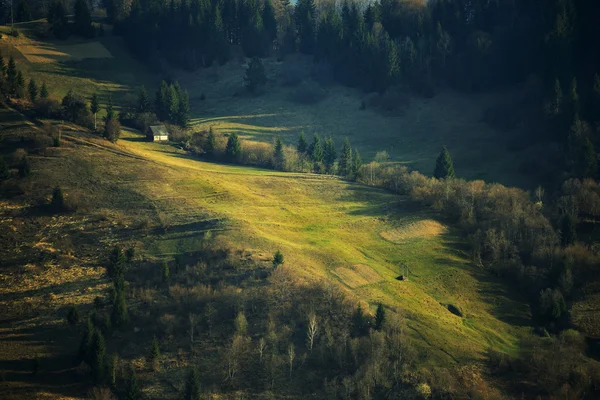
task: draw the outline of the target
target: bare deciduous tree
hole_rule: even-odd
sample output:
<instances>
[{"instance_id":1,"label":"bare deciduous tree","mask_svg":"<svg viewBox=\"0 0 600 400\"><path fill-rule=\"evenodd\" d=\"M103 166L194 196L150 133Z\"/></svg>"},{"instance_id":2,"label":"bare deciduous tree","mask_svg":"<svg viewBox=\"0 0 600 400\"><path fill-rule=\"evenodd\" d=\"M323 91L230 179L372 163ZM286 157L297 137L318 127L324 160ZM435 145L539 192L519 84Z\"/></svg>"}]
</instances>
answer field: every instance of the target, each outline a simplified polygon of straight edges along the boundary
<instances>
[{"instance_id":1,"label":"bare deciduous tree","mask_svg":"<svg viewBox=\"0 0 600 400\"><path fill-rule=\"evenodd\" d=\"M314 342L318 334L318 325L316 316L313 312L309 316L308 320L307 341L307 345L309 349L310 352L312 352L314 344Z\"/></svg>"},{"instance_id":2,"label":"bare deciduous tree","mask_svg":"<svg viewBox=\"0 0 600 400\"><path fill-rule=\"evenodd\" d=\"M293 368L293 364L295 359L295 352L294 345L292 344L290 344L288 348L288 354L287 352L288 357L289 373L291 379L291 377Z\"/></svg>"},{"instance_id":3,"label":"bare deciduous tree","mask_svg":"<svg viewBox=\"0 0 600 400\"><path fill-rule=\"evenodd\" d=\"M267 344L266 346L266 341L265 339L261 337L257 345L257 349L259 356L259 360L262 364L264 352L266 350Z\"/></svg>"}]
</instances>

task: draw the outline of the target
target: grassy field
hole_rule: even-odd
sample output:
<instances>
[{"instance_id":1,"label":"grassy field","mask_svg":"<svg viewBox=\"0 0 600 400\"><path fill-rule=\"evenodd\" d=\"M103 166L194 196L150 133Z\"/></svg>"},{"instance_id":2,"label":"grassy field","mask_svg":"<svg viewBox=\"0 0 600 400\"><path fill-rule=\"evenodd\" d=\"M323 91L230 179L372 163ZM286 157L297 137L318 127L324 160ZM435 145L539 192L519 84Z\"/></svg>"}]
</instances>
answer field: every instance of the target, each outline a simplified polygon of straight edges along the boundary
<instances>
[{"instance_id":1,"label":"grassy field","mask_svg":"<svg viewBox=\"0 0 600 400\"><path fill-rule=\"evenodd\" d=\"M146 142L139 133L126 131L117 146L76 130L64 129L65 146L32 158L35 179L26 188L35 197L46 200L56 184L81 205L78 214L62 217L38 216L24 241L22 257L7 251L10 268L2 269L0 297L3 306L31 303L32 315L20 316L20 323L65 330L59 319L69 301L89 304L106 283L98 274L99 256L115 243L136 246L143 257L171 260L176 254L198 250L208 229L226 246L249 253L258 262L268 263L273 252L280 249L287 259L284 268L292 271L298 282L314 280L337 281L354 299L368 303L372 312L378 302L405 316L423 365L447 365L482 360L489 348L515 354L519 338L527 333L528 310L515 292L509 292L501 282L467 260L460 235L436 217L385 191L320 175L286 173L197 161L172 145ZM203 91L208 99L194 101L195 125L210 124L223 133L237 130L245 136L270 142L274 130L292 142L300 129L335 135L339 143L346 134L367 156L386 148L397 160L430 170L440 144L454 145L458 173L499 180L511 174L511 160L501 159L497 136L478 121L484 99L443 93L431 100L414 100L403 116L384 117L370 110L358 112L360 95L352 90L333 86L321 105L300 107L284 100L287 89L276 89L259 98L232 97L227 88L240 85L242 66L233 63L221 69L214 83L204 76L211 71L180 75L195 99ZM47 81L53 93L63 94L71 86L87 94L95 90L122 95L139 83L153 83L154 77L129 58L113 37L99 40L114 58L31 63L13 46L43 46L26 38L1 40L3 54L14 54L25 73ZM0 342L5 350L0 364L8 381L29 382L17 372L17 361L32 356L29 347L36 341L41 358L58 350L40 341L44 330L14 332L12 314L1 321ZM2 206L2 224L7 232L16 224L31 220L19 211L31 205L10 201ZM14 119L14 125L3 124L2 136L36 128L5 110L2 121ZM33 250L58 254L55 264L46 258L26 258ZM448 311L448 304L461 308L462 318ZM407 266L409 281L396 280ZM52 44L57 52L67 52L63 44ZM498 154L478 154L483 147ZM278 67L270 61L268 71Z\"/></svg>"}]
</instances>

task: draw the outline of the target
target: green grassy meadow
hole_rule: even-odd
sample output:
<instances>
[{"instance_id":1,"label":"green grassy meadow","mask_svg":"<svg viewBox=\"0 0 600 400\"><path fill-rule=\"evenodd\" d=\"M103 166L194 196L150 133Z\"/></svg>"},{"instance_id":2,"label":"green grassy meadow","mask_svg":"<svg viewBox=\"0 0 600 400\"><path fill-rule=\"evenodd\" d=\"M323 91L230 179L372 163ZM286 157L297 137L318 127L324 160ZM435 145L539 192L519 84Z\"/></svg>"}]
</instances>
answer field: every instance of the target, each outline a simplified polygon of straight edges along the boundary
<instances>
[{"instance_id":1,"label":"green grassy meadow","mask_svg":"<svg viewBox=\"0 0 600 400\"><path fill-rule=\"evenodd\" d=\"M60 184L68 194L76 192L90 201L94 213L108 215L121 222L118 229L128 229L142 218L169 228L136 238L146 257L170 260L176 254L200 249L207 230L233 249L246 251L259 262L269 263L273 251L281 250L287 259L283 267L293 272L298 282L320 280L336 282L358 301L367 302L372 313L380 301L391 311L404 315L423 364L438 365L482 360L489 348L515 354L519 338L528 333L528 309L518 296L497 279L469 261L459 233L401 197L378 189L322 175L285 173L238 166L214 164L193 159L173 145L149 143L138 132L124 131L117 146L74 130L66 133L69 146L59 149L55 157L41 157L35 161L48 186ZM504 181L519 180L514 161L500 156L505 152L497 135L479 121L481 112L489 98L468 97L445 92L430 100L414 99L403 115L387 118L371 110L359 111L360 95L354 90L332 86L322 103L312 106L297 106L286 100L286 88L277 88L271 83L266 95L257 98L233 97L230 89L241 85L242 66L233 62L219 69L217 76L210 79L211 70L181 75L180 81L192 94L195 130L211 125L220 133L237 131L245 138L270 142L275 131L291 144L301 130L335 136L339 145L345 135L370 159L378 150L387 150L396 160L429 172L442 144L447 144L454 153L458 175ZM117 100L143 83L151 87L159 80L128 56L115 37L99 39L115 58L62 62L30 63L14 46L43 46L24 37L17 39L4 37L0 42L4 55L13 54L26 75L46 82L55 98L73 88L87 95L99 90L105 98L111 92ZM116 232L106 227L104 249L120 239ZM463 318L448 311L448 303L461 308ZM407 265L409 281L396 280ZM203 101L197 99L202 91L208 97ZM47 43L58 51L62 44ZM268 72L279 67L270 62Z\"/></svg>"}]
</instances>

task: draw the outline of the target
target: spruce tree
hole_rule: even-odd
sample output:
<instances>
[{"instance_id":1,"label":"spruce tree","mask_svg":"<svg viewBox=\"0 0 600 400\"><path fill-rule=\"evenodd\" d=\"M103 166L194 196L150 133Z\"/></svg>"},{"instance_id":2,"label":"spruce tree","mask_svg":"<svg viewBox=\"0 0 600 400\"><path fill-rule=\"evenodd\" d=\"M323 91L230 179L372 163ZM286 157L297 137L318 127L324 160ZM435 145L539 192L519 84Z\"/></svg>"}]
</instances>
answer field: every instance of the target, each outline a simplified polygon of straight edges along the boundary
<instances>
[{"instance_id":1,"label":"spruce tree","mask_svg":"<svg viewBox=\"0 0 600 400\"><path fill-rule=\"evenodd\" d=\"M104 122L106 123L114 119L114 108L112 98L112 97L109 93L109 96L107 100L106 109L106 114L104 118Z\"/></svg>"},{"instance_id":2,"label":"spruce tree","mask_svg":"<svg viewBox=\"0 0 600 400\"><path fill-rule=\"evenodd\" d=\"M313 136L313 140L309 147L309 152L311 159L315 164L320 163L323 161L323 148L321 144L321 140L318 134L316 132Z\"/></svg>"},{"instance_id":3,"label":"spruce tree","mask_svg":"<svg viewBox=\"0 0 600 400\"><path fill-rule=\"evenodd\" d=\"M21 70L17 72L16 85L16 97L19 98L23 98L25 95L25 80Z\"/></svg>"},{"instance_id":4,"label":"spruce tree","mask_svg":"<svg viewBox=\"0 0 600 400\"><path fill-rule=\"evenodd\" d=\"M97 114L100 110L100 106L99 99L97 93L94 93L91 98L90 105L90 110L94 116L94 130L98 129L97 128Z\"/></svg>"},{"instance_id":5,"label":"spruce tree","mask_svg":"<svg viewBox=\"0 0 600 400\"><path fill-rule=\"evenodd\" d=\"M300 135L297 147L297 151L301 156L306 155L308 148L308 143L305 136L304 131L302 131Z\"/></svg>"},{"instance_id":6,"label":"spruce tree","mask_svg":"<svg viewBox=\"0 0 600 400\"><path fill-rule=\"evenodd\" d=\"M0 50L0 93L4 93L5 87L7 68L2 52Z\"/></svg>"},{"instance_id":7,"label":"spruce tree","mask_svg":"<svg viewBox=\"0 0 600 400\"><path fill-rule=\"evenodd\" d=\"M123 290L119 290L116 296L111 316L111 321L114 326L118 328L122 328L127 324L128 320L128 315L126 302L125 297Z\"/></svg>"},{"instance_id":8,"label":"spruce tree","mask_svg":"<svg viewBox=\"0 0 600 400\"><path fill-rule=\"evenodd\" d=\"M324 155L323 157L326 169L328 173L333 173L333 169L335 162L336 158L336 154L335 145L333 138L329 137L324 142L324 147L323 151Z\"/></svg>"},{"instance_id":9,"label":"spruce tree","mask_svg":"<svg viewBox=\"0 0 600 400\"><path fill-rule=\"evenodd\" d=\"M38 92L38 88L36 83L34 79L32 77L29 82L28 89L29 98L32 103L33 103L37 100Z\"/></svg>"},{"instance_id":10,"label":"spruce tree","mask_svg":"<svg viewBox=\"0 0 600 400\"><path fill-rule=\"evenodd\" d=\"M240 159L242 154L242 150L240 141L238 135L234 132L229 136L225 152L226 157L229 162L238 162Z\"/></svg>"},{"instance_id":11,"label":"spruce tree","mask_svg":"<svg viewBox=\"0 0 600 400\"><path fill-rule=\"evenodd\" d=\"M278 250L274 253L273 262L273 267L276 268L284 263L284 257L283 253L279 250Z\"/></svg>"},{"instance_id":12,"label":"spruce tree","mask_svg":"<svg viewBox=\"0 0 600 400\"><path fill-rule=\"evenodd\" d=\"M315 5L314 0L299 0L294 9L294 16L300 53L309 54L313 54L315 45L316 8Z\"/></svg>"},{"instance_id":13,"label":"spruce tree","mask_svg":"<svg viewBox=\"0 0 600 400\"><path fill-rule=\"evenodd\" d=\"M445 145L443 147L436 161L436 164L434 172L434 177L437 179L455 179L455 173L451 157Z\"/></svg>"},{"instance_id":14,"label":"spruce tree","mask_svg":"<svg viewBox=\"0 0 600 400\"><path fill-rule=\"evenodd\" d=\"M92 24L92 18L90 10L88 5L87 0L75 0L74 9L74 23L73 27L75 32L81 36L88 38L93 37L95 33L94 28Z\"/></svg>"},{"instance_id":15,"label":"spruce tree","mask_svg":"<svg viewBox=\"0 0 600 400\"><path fill-rule=\"evenodd\" d=\"M167 114L167 120L173 123L177 123L177 116L179 109L179 94L175 85L170 85L166 93L165 104L165 111Z\"/></svg>"},{"instance_id":16,"label":"spruce tree","mask_svg":"<svg viewBox=\"0 0 600 400\"><path fill-rule=\"evenodd\" d=\"M31 166L29 160L29 159L25 154L21 160L18 170L19 170L19 175L24 178L30 176L31 174Z\"/></svg>"},{"instance_id":17,"label":"spruce tree","mask_svg":"<svg viewBox=\"0 0 600 400\"><path fill-rule=\"evenodd\" d=\"M17 82L18 72L15 61L13 56L11 55L9 59L6 75L6 79L8 92L8 97L15 97L17 93Z\"/></svg>"},{"instance_id":18,"label":"spruce tree","mask_svg":"<svg viewBox=\"0 0 600 400\"><path fill-rule=\"evenodd\" d=\"M114 277L125 272L126 261L126 257L120 246L114 246L109 256L107 272L112 277Z\"/></svg>"},{"instance_id":19,"label":"spruce tree","mask_svg":"<svg viewBox=\"0 0 600 400\"><path fill-rule=\"evenodd\" d=\"M106 347L104 338L101 331L97 329L93 333L92 345L90 350L92 379L95 384L101 384L105 376L106 360Z\"/></svg>"},{"instance_id":20,"label":"spruce tree","mask_svg":"<svg viewBox=\"0 0 600 400\"><path fill-rule=\"evenodd\" d=\"M375 320L375 329L379 331L382 329L384 321L385 321L385 310L382 303L379 303L376 311Z\"/></svg>"},{"instance_id":21,"label":"spruce tree","mask_svg":"<svg viewBox=\"0 0 600 400\"><path fill-rule=\"evenodd\" d=\"M285 170L286 165L286 161L285 154L283 148L283 144L279 135L278 135L275 142L273 160L274 168L278 170Z\"/></svg>"},{"instance_id":22,"label":"spruce tree","mask_svg":"<svg viewBox=\"0 0 600 400\"><path fill-rule=\"evenodd\" d=\"M148 357L148 362L152 365L153 369L156 369L157 363L160 356L160 349L158 341L156 337L156 335L154 335L150 350Z\"/></svg>"},{"instance_id":23,"label":"spruce tree","mask_svg":"<svg viewBox=\"0 0 600 400\"><path fill-rule=\"evenodd\" d=\"M346 136L342 149L338 165L338 171L341 176L347 176L351 174L352 164L352 150L348 139Z\"/></svg>"},{"instance_id":24,"label":"spruce tree","mask_svg":"<svg viewBox=\"0 0 600 400\"><path fill-rule=\"evenodd\" d=\"M571 83L570 94L570 99L571 115L575 118L579 117L580 111L580 103L578 90L577 79L573 78Z\"/></svg>"},{"instance_id":25,"label":"spruce tree","mask_svg":"<svg viewBox=\"0 0 600 400\"><path fill-rule=\"evenodd\" d=\"M269 43L274 41L277 35L277 23L274 12L273 7L271 4L271 0L265 0L263 9L262 14L262 20L265 32L266 32Z\"/></svg>"},{"instance_id":26,"label":"spruce tree","mask_svg":"<svg viewBox=\"0 0 600 400\"><path fill-rule=\"evenodd\" d=\"M204 147L205 152L208 157L212 157L215 155L216 145L216 137L213 131L212 127L210 127L209 130Z\"/></svg>"},{"instance_id":27,"label":"spruce tree","mask_svg":"<svg viewBox=\"0 0 600 400\"><path fill-rule=\"evenodd\" d=\"M62 0L55 0L50 8L47 16L47 20L51 27L53 34L59 39L66 39L69 34L69 29L67 15L67 11L65 6Z\"/></svg>"},{"instance_id":28,"label":"spruce tree","mask_svg":"<svg viewBox=\"0 0 600 400\"><path fill-rule=\"evenodd\" d=\"M166 104L169 88L167 83L163 80L161 83L159 88L156 93L155 102L155 111L160 121L164 121L168 119L168 108Z\"/></svg>"},{"instance_id":29,"label":"spruce tree","mask_svg":"<svg viewBox=\"0 0 600 400\"><path fill-rule=\"evenodd\" d=\"M352 164L351 175L356 181L360 177L360 173L362 165L362 162L360 154L358 150L354 148L352 158Z\"/></svg>"},{"instance_id":30,"label":"spruce tree","mask_svg":"<svg viewBox=\"0 0 600 400\"><path fill-rule=\"evenodd\" d=\"M7 164L3 156L1 154L0 157L0 182L10 177L10 172Z\"/></svg>"},{"instance_id":31,"label":"spruce tree","mask_svg":"<svg viewBox=\"0 0 600 400\"><path fill-rule=\"evenodd\" d=\"M111 387L115 387L117 382L119 366L119 359L117 354L116 353L114 354L108 358L107 365L107 377L108 383Z\"/></svg>"},{"instance_id":32,"label":"spruce tree","mask_svg":"<svg viewBox=\"0 0 600 400\"><path fill-rule=\"evenodd\" d=\"M254 92L261 86L265 85L267 81L266 75L263 64L260 58L254 56L251 60L246 70L246 74L244 78L245 85L250 92Z\"/></svg>"},{"instance_id":33,"label":"spruce tree","mask_svg":"<svg viewBox=\"0 0 600 400\"><path fill-rule=\"evenodd\" d=\"M177 116L177 124L183 128L187 128L189 121L189 115L190 111L189 102L189 96L187 91L185 91L180 94L179 98Z\"/></svg>"},{"instance_id":34,"label":"spruce tree","mask_svg":"<svg viewBox=\"0 0 600 400\"><path fill-rule=\"evenodd\" d=\"M43 99L47 99L49 96L49 94L46 83L44 81L43 83L40 92L40 98Z\"/></svg>"},{"instance_id":35,"label":"spruce tree","mask_svg":"<svg viewBox=\"0 0 600 400\"><path fill-rule=\"evenodd\" d=\"M200 388L200 381L198 372L196 368L192 367L188 373L185 384L184 395L184 400L200 400L201 393Z\"/></svg>"},{"instance_id":36,"label":"spruce tree","mask_svg":"<svg viewBox=\"0 0 600 400\"><path fill-rule=\"evenodd\" d=\"M79 350L80 356L82 360L91 365L93 359L91 351L92 349L92 345L95 333L95 328L93 324L92 320L89 315L86 321L86 326L83 332Z\"/></svg>"},{"instance_id":37,"label":"spruce tree","mask_svg":"<svg viewBox=\"0 0 600 400\"><path fill-rule=\"evenodd\" d=\"M138 93L137 106L136 111L138 114L143 113L149 112L151 107L151 105L150 98L146 89L143 85Z\"/></svg>"},{"instance_id":38,"label":"spruce tree","mask_svg":"<svg viewBox=\"0 0 600 400\"><path fill-rule=\"evenodd\" d=\"M56 212L60 212L64 210L65 209L65 205L64 196L61 188L59 187L55 187L52 194L51 206L54 211Z\"/></svg>"},{"instance_id":39,"label":"spruce tree","mask_svg":"<svg viewBox=\"0 0 600 400\"><path fill-rule=\"evenodd\" d=\"M566 247L570 245L575 243L577 239L576 224L574 218L568 214L563 217L561 225L561 241L563 246Z\"/></svg>"},{"instance_id":40,"label":"spruce tree","mask_svg":"<svg viewBox=\"0 0 600 400\"><path fill-rule=\"evenodd\" d=\"M141 397L141 392L138 385L136 371L134 366L130 365L128 373L126 380L124 398L126 400L139 400Z\"/></svg>"}]
</instances>

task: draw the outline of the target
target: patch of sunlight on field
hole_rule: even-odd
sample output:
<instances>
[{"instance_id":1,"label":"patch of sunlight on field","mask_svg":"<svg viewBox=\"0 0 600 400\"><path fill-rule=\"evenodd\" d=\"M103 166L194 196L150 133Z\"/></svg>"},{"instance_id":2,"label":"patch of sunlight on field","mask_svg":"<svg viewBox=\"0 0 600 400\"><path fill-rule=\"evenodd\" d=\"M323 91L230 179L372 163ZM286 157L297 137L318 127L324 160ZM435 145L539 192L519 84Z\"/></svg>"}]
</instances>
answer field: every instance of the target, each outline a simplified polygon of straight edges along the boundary
<instances>
[{"instance_id":1,"label":"patch of sunlight on field","mask_svg":"<svg viewBox=\"0 0 600 400\"><path fill-rule=\"evenodd\" d=\"M270 254L279 249L285 254L287 268L291 269L300 280L329 279L341 282L346 289L370 303L373 309L380 300L392 311L404 314L419 346L433 355L433 363L464 359L481 359L489 346L510 353L515 351L520 330L503 320L513 315L523 315L528 312L511 299L511 293L503 291L501 283L494 281L474 266L455 247L463 241L456 233L433 219L431 214L403 210L405 200L398 196L373 188L319 175L284 173L247 167L215 164L193 159L174 146L141 141L138 133L126 132L120 144L123 148L171 168L161 185L147 186L148 196L159 198L168 192L169 199L176 193L187 205L179 208L179 213L194 213L194 208L222 219L226 228L223 237L231 246L258 254ZM153 250L158 257L180 251L193 251L201 245L201 234L195 240L163 240ZM449 303L459 305L465 312L465 318L456 317L446 309ZM396 281L404 264L409 266L409 281ZM178 203L173 201L172 206L178 208Z\"/></svg>"},{"instance_id":2,"label":"patch of sunlight on field","mask_svg":"<svg viewBox=\"0 0 600 400\"><path fill-rule=\"evenodd\" d=\"M35 45L21 45L16 47L30 63L49 63L69 61L78 61L86 59L105 58L113 58L112 54L99 42L91 42L89 43L72 44L66 45L42 43Z\"/></svg>"}]
</instances>

